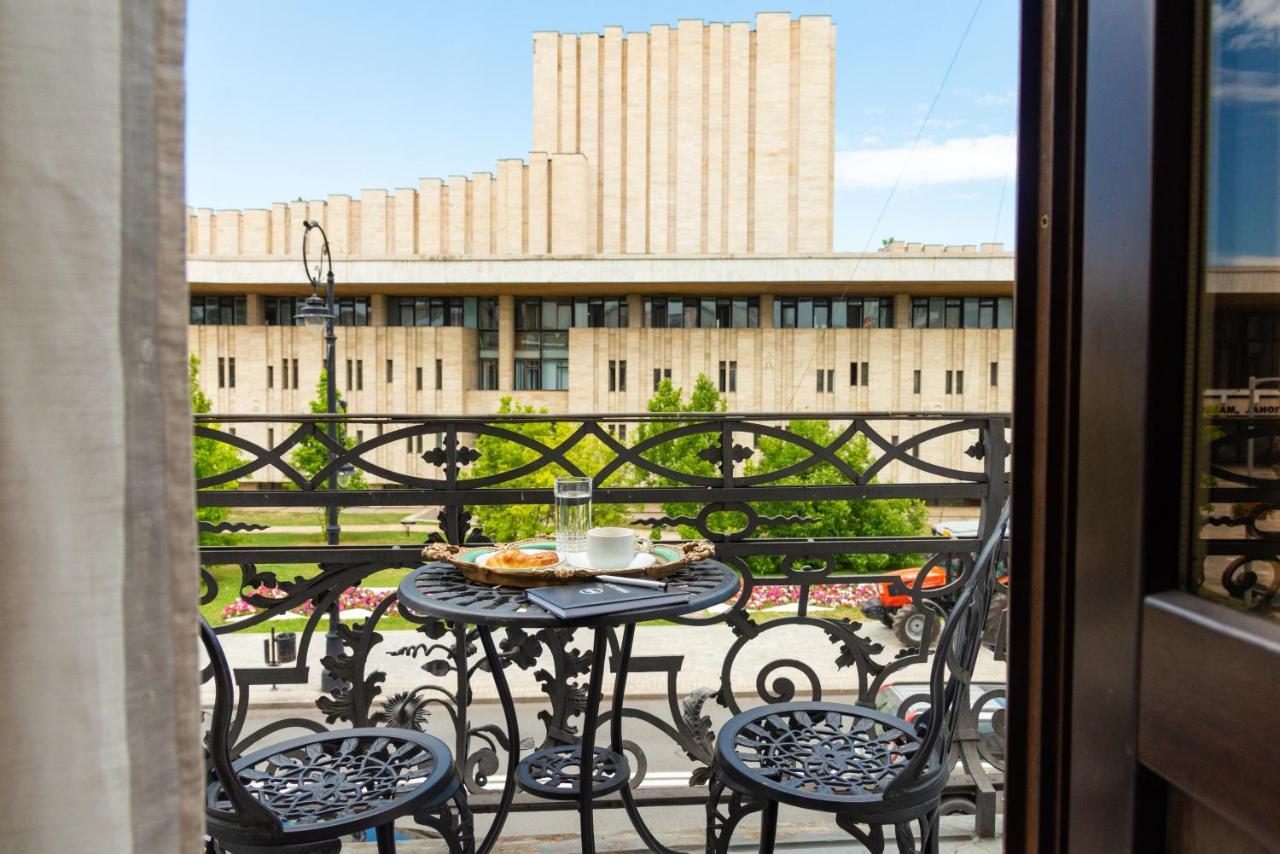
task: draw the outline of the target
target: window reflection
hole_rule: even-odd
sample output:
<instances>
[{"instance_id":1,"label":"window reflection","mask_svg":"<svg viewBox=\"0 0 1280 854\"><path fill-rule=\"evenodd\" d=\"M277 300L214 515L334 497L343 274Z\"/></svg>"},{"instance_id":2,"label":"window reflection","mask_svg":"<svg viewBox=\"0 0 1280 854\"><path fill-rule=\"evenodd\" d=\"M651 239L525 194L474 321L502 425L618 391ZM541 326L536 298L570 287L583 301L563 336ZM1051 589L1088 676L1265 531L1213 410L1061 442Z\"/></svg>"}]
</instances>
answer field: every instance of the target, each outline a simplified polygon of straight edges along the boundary
<instances>
[{"instance_id":1,"label":"window reflection","mask_svg":"<svg viewBox=\"0 0 1280 854\"><path fill-rule=\"evenodd\" d=\"M1207 115L1204 270L1201 278L1197 375L1201 394L1196 512L1201 532L1186 584L1201 595L1276 618L1280 610L1280 576L1275 548L1236 547L1236 541L1263 541L1280 537L1280 503L1271 495L1280 476L1280 102L1280 19L1262 3L1214 2L1209 67Z\"/></svg>"}]
</instances>

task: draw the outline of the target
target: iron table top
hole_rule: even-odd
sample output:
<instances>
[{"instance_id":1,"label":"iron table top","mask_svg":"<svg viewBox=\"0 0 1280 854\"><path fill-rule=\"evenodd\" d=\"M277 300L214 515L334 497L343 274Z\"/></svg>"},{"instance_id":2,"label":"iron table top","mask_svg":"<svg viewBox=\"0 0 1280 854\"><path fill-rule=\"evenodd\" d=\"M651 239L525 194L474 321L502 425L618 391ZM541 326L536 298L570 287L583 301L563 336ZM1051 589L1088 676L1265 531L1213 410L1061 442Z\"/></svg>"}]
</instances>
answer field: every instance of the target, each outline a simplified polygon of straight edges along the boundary
<instances>
[{"instance_id":1,"label":"iron table top","mask_svg":"<svg viewBox=\"0 0 1280 854\"><path fill-rule=\"evenodd\" d=\"M733 570L713 559L698 563L666 578L670 582L687 586L690 592L688 600L657 607L644 607L642 602L638 608L577 620L563 619L527 600L524 588L494 586L467 580L457 568L445 563L426 564L410 572L399 585L399 600L414 613L440 618L452 622L491 626L544 627L587 627L610 626L674 617L702 610L730 599L740 589L740 579Z\"/></svg>"}]
</instances>

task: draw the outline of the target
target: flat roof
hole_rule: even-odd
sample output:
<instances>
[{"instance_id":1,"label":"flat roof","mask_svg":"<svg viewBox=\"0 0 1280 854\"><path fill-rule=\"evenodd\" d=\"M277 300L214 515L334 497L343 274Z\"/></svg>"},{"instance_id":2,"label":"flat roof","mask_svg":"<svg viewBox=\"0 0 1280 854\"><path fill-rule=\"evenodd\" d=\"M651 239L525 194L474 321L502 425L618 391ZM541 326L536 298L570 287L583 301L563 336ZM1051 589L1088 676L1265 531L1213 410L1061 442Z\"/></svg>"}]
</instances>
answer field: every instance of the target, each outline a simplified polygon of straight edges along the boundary
<instances>
[{"instance_id":1,"label":"flat roof","mask_svg":"<svg viewBox=\"0 0 1280 854\"><path fill-rule=\"evenodd\" d=\"M1013 283L1014 259L1013 253L841 253L825 255L787 256L655 256L535 257L335 259L333 266L337 281L346 286L384 289L388 286L494 289L512 293L524 288L629 292L697 286L704 290L722 288L740 292L789 290L788 285L834 293L855 288L862 292L899 292L911 286L963 285L966 292L1009 292ZM233 287L306 285L306 278L299 258L187 257L187 281L194 286Z\"/></svg>"}]
</instances>

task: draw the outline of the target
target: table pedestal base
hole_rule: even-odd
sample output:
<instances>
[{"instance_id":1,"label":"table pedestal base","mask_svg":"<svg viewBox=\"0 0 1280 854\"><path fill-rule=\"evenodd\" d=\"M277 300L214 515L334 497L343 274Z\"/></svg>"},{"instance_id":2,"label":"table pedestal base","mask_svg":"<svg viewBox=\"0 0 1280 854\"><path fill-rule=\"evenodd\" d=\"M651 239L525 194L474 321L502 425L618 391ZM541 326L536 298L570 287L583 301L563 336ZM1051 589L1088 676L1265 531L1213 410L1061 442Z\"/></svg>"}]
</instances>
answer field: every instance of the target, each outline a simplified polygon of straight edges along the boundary
<instances>
[{"instance_id":1,"label":"table pedestal base","mask_svg":"<svg viewBox=\"0 0 1280 854\"><path fill-rule=\"evenodd\" d=\"M562 745L539 750L522 759L516 770L517 781L522 790L549 799L574 800L579 799L582 768L580 745ZM591 792L593 798L608 794L621 788L629 782L630 770L625 756L602 747L595 747Z\"/></svg>"}]
</instances>

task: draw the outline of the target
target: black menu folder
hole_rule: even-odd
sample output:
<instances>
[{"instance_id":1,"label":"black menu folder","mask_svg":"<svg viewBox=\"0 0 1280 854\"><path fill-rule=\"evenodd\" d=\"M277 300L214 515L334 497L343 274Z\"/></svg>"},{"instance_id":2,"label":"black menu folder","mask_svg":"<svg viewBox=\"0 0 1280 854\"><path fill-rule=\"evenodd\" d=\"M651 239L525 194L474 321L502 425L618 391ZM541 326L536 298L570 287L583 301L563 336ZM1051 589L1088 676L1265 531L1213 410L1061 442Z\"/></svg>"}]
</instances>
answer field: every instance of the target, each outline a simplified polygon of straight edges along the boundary
<instances>
[{"instance_id":1,"label":"black menu folder","mask_svg":"<svg viewBox=\"0 0 1280 854\"><path fill-rule=\"evenodd\" d=\"M605 582L590 582L570 585L559 585L529 589L526 593L528 600L562 619L579 619L635 609L655 608L687 601L689 594L685 589L663 590Z\"/></svg>"}]
</instances>

